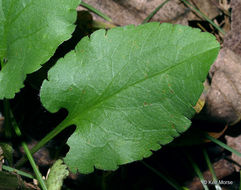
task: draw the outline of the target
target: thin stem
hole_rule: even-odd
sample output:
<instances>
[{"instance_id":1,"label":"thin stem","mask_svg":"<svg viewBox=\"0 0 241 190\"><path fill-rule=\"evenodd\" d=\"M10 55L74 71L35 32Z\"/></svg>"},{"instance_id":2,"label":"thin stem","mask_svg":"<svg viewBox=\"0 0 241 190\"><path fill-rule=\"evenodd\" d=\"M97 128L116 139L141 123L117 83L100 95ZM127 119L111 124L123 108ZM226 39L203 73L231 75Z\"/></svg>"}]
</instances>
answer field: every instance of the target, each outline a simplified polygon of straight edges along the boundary
<instances>
[{"instance_id":1,"label":"thin stem","mask_svg":"<svg viewBox=\"0 0 241 190\"><path fill-rule=\"evenodd\" d=\"M207 152L206 149L203 148L203 151L204 157L207 163L209 169L212 175L216 190L222 190L221 186L219 185L218 180L213 167L210 160Z\"/></svg>"},{"instance_id":2,"label":"thin stem","mask_svg":"<svg viewBox=\"0 0 241 190\"><path fill-rule=\"evenodd\" d=\"M205 137L209 140L217 144L227 150L237 155L237 156L241 157L241 153L225 144L217 139L213 138L214 137L207 135L209 134L205 134Z\"/></svg>"},{"instance_id":3,"label":"thin stem","mask_svg":"<svg viewBox=\"0 0 241 190\"><path fill-rule=\"evenodd\" d=\"M20 170L18 170L14 168L4 165L2 165L2 169L9 172L13 172L25 177L27 177L33 179L34 179L34 175L33 177L31 174L24 172Z\"/></svg>"},{"instance_id":4,"label":"thin stem","mask_svg":"<svg viewBox=\"0 0 241 190\"><path fill-rule=\"evenodd\" d=\"M206 20L212 25L214 26L212 27L214 27L223 34L225 35L225 31L217 25L203 13L197 9L190 3L186 0L181 0L183 3L189 7L198 14Z\"/></svg>"},{"instance_id":5,"label":"thin stem","mask_svg":"<svg viewBox=\"0 0 241 190\"><path fill-rule=\"evenodd\" d=\"M6 99L3 100L4 114L4 131L5 137L10 138L11 138L12 134L11 124L10 119L11 118L10 115L10 105L8 100Z\"/></svg>"},{"instance_id":6,"label":"thin stem","mask_svg":"<svg viewBox=\"0 0 241 190\"><path fill-rule=\"evenodd\" d=\"M34 160L27 145L23 140L21 143L21 146L22 144L24 150L31 165L33 169L37 179L40 184L40 185L43 190L47 190L46 184L45 183L40 172L39 171L37 165L36 165ZM17 136L21 137L22 135L20 130L18 126L16 121L14 119L14 122L13 127L15 132Z\"/></svg>"},{"instance_id":7,"label":"thin stem","mask_svg":"<svg viewBox=\"0 0 241 190\"><path fill-rule=\"evenodd\" d=\"M169 176L166 176L162 174L162 173L158 171L154 168L150 166L150 165L143 161L141 161L141 163L153 172L164 180L174 188L178 190L183 190L188 188L182 187L173 179Z\"/></svg>"},{"instance_id":8,"label":"thin stem","mask_svg":"<svg viewBox=\"0 0 241 190\"><path fill-rule=\"evenodd\" d=\"M142 23L143 24L148 22L161 8L169 1L171 0L167 0L165 1L158 6L153 12L150 13L152 14L150 14L146 17Z\"/></svg>"},{"instance_id":9,"label":"thin stem","mask_svg":"<svg viewBox=\"0 0 241 190\"><path fill-rule=\"evenodd\" d=\"M189 153L186 152L186 155L192 166L195 172L199 178L205 190L209 190L209 189L205 182L206 182L203 176L201 171L198 166L193 160L189 154Z\"/></svg>"},{"instance_id":10,"label":"thin stem","mask_svg":"<svg viewBox=\"0 0 241 190\"><path fill-rule=\"evenodd\" d=\"M80 4L80 5L89 10L97 15L110 22L112 22L112 19L100 11L96 9L90 5L86 3L85 4L82 0Z\"/></svg>"},{"instance_id":11,"label":"thin stem","mask_svg":"<svg viewBox=\"0 0 241 190\"><path fill-rule=\"evenodd\" d=\"M29 149L28 148L26 143L24 142L21 143L23 147L29 161L33 169L37 179L40 184L40 185L43 190L47 190L47 188L42 176L38 169L32 156Z\"/></svg>"},{"instance_id":12,"label":"thin stem","mask_svg":"<svg viewBox=\"0 0 241 190\"><path fill-rule=\"evenodd\" d=\"M55 128L42 139L30 150L31 154L33 154L43 147L43 146L57 135L63 130L67 127L64 127L69 125L62 125L65 123L62 123ZM23 157L17 162L16 167L19 168L24 164L27 160L26 156Z\"/></svg>"}]
</instances>

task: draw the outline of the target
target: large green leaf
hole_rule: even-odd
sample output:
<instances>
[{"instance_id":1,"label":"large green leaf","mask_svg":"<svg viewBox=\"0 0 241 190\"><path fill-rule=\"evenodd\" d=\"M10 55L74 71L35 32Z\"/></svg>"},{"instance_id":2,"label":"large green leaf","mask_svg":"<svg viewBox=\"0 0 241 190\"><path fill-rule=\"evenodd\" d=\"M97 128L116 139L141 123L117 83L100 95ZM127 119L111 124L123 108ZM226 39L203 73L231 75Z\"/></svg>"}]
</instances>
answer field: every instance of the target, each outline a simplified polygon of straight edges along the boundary
<instances>
[{"instance_id":1,"label":"large green leaf","mask_svg":"<svg viewBox=\"0 0 241 190\"><path fill-rule=\"evenodd\" d=\"M62 129L73 124L77 126L76 130L68 140L70 150L64 159L72 171L79 171L83 173L93 172L94 167L107 170L114 170L121 164L127 163L150 156L153 150L158 150L161 146L170 142L182 132L188 129L191 123L190 119L195 112L194 107L203 89L203 83L210 67L219 52L219 44L211 34L199 32L201 30L179 25L151 23L145 25L120 27L112 29L108 31L100 30L92 34L90 38L86 37L82 39L75 49L58 62L48 73L48 80L44 81L41 91L41 100L44 106L51 112L55 112L62 108L66 108L69 112L67 118L59 125Z\"/></svg>"},{"instance_id":2,"label":"large green leaf","mask_svg":"<svg viewBox=\"0 0 241 190\"><path fill-rule=\"evenodd\" d=\"M13 98L16 92L18 92L23 86L23 82L27 74L31 73L39 69L54 53L57 47L64 41L71 37L74 27L73 23L75 22L76 16L76 8L80 0L4 0L0 0L0 58L2 69L0 72L0 99L7 98ZM7 61L7 63L3 63L3 59Z\"/></svg>"}]
</instances>

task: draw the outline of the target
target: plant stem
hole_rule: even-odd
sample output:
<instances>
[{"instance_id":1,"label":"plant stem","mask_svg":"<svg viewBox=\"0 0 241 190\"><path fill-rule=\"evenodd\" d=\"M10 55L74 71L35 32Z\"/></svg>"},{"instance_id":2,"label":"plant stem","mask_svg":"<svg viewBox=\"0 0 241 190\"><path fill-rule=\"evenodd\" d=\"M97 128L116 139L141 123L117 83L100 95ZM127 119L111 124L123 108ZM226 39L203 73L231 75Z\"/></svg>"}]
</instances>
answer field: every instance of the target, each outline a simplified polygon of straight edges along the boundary
<instances>
[{"instance_id":1,"label":"plant stem","mask_svg":"<svg viewBox=\"0 0 241 190\"><path fill-rule=\"evenodd\" d=\"M24 142L21 143L23 147L29 161L33 169L37 179L40 184L40 185L43 190L47 190L46 184L45 183L40 172L39 171L31 154L29 149L28 148L26 143Z\"/></svg>"},{"instance_id":2,"label":"plant stem","mask_svg":"<svg viewBox=\"0 0 241 190\"><path fill-rule=\"evenodd\" d=\"M199 178L205 190L209 190L208 186L206 185L205 180L203 176L201 171L198 166L193 160L189 154L189 153L186 152L186 155L192 166L195 172Z\"/></svg>"},{"instance_id":3,"label":"plant stem","mask_svg":"<svg viewBox=\"0 0 241 190\"><path fill-rule=\"evenodd\" d=\"M47 190L46 184L45 183L40 172L39 171L31 154L29 149L28 148L27 144L23 141L22 140L21 145L22 145L24 150L31 165L33 169L37 179L40 184L40 185L43 190ZM14 122L13 127L15 132L17 136L21 137L22 135L20 130L18 126L16 121L14 119Z\"/></svg>"},{"instance_id":4,"label":"plant stem","mask_svg":"<svg viewBox=\"0 0 241 190\"><path fill-rule=\"evenodd\" d=\"M215 186L216 190L222 190L221 186L219 185L218 180L216 176L215 172L210 160L207 152L206 149L203 148L203 151L204 157L207 163L209 169L212 175L213 179L214 183L215 181Z\"/></svg>"},{"instance_id":5,"label":"plant stem","mask_svg":"<svg viewBox=\"0 0 241 190\"><path fill-rule=\"evenodd\" d=\"M153 12L146 17L142 23L143 24L148 22L161 8L169 1L171 0L167 0L165 1L158 6Z\"/></svg>"},{"instance_id":6,"label":"plant stem","mask_svg":"<svg viewBox=\"0 0 241 190\"><path fill-rule=\"evenodd\" d=\"M150 165L143 161L140 162L147 167L149 169L160 177L164 180L174 188L178 190L183 190L188 188L181 187L174 179L173 180L170 176L166 176L162 174L162 173L158 171L154 168L150 166Z\"/></svg>"},{"instance_id":7,"label":"plant stem","mask_svg":"<svg viewBox=\"0 0 241 190\"><path fill-rule=\"evenodd\" d=\"M206 20L212 25L214 26L212 27L214 27L223 34L225 35L225 31L217 25L203 13L197 9L190 3L186 0L181 0L183 3L189 7L198 14L202 16L200 17L202 17Z\"/></svg>"},{"instance_id":8,"label":"plant stem","mask_svg":"<svg viewBox=\"0 0 241 190\"><path fill-rule=\"evenodd\" d=\"M82 0L80 4L80 5L89 10L97 15L110 22L112 22L112 19L100 11L96 9L90 5L86 3L85 4Z\"/></svg>"},{"instance_id":9,"label":"plant stem","mask_svg":"<svg viewBox=\"0 0 241 190\"><path fill-rule=\"evenodd\" d=\"M24 172L20 170L18 170L14 168L4 165L2 165L2 169L8 171L9 172L13 172L25 177L27 177L33 179L34 179L34 178L31 174Z\"/></svg>"},{"instance_id":10,"label":"plant stem","mask_svg":"<svg viewBox=\"0 0 241 190\"><path fill-rule=\"evenodd\" d=\"M209 140L217 144L227 150L237 155L237 156L241 157L241 153L225 144L217 139L213 138L214 137L207 135L209 134L205 134L205 137Z\"/></svg>"},{"instance_id":11,"label":"plant stem","mask_svg":"<svg viewBox=\"0 0 241 190\"><path fill-rule=\"evenodd\" d=\"M3 100L4 114L4 134L6 138L11 138L12 134L11 121L10 123L11 118L10 115L10 105L8 100L6 99Z\"/></svg>"},{"instance_id":12,"label":"plant stem","mask_svg":"<svg viewBox=\"0 0 241 190\"><path fill-rule=\"evenodd\" d=\"M67 127L64 127L69 125L65 125L63 122L61 123L55 128L50 132L42 139L30 150L31 154L33 154L39 150L41 148L48 142L61 132L63 130ZM27 160L26 156L23 157L17 162L16 167L19 168L24 164Z\"/></svg>"}]
</instances>

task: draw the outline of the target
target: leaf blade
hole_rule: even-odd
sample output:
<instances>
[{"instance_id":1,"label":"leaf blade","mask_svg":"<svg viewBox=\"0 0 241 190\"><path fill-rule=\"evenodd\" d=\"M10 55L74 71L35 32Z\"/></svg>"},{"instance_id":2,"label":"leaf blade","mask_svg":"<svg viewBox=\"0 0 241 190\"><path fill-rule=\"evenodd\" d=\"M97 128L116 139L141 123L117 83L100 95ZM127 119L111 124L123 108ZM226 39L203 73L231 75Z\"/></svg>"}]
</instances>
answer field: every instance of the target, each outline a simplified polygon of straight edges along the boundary
<instances>
[{"instance_id":1,"label":"leaf blade","mask_svg":"<svg viewBox=\"0 0 241 190\"><path fill-rule=\"evenodd\" d=\"M149 23L138 27L130 26L108 30L107 35L103 29L92 34L90 38L84 38L77 46L75 52L72 52L58 62L49 72L49 81L44 81L41 91L41 100L44 106L51 112L55 112L61 108L66 108L70 113L64 121L66 126L74 124L77 128L68 141L70 150L65 159L71 170L86 173L92 172L94 168L113 170L121 164L128 163L151 155L151 150L158 150L160 146L168 143L191 125L190 119L195 112L193 108L203 89L202 83L205 79L210 66L217 56L219 45L211 35L180 25Z\"/></svg>"},{"instance_id":2,"label":"leaf blade","mask_svg":"<svg viewBox=\"0 0 241 190\"><path fill-rule=\"evenodd\" d=\"M13 98L16 92L17 92L24 86L23 82L27 74L31 73L39 69L54 53L57 47L64 41L70 38L74 28L73 24L76 18L76 13L75 9L80 1L76 0L68 2L63 0L59 1L51 1L43 0L39 1L31 0L12 1L6 0L1 0L0 5L0 15L2 15L0 22L0 36L1 40L0 45L0 60L7 59L7 64L1 63L3 68L0 72L0 99L7 98Z\"/></svg>"}]
</instances>

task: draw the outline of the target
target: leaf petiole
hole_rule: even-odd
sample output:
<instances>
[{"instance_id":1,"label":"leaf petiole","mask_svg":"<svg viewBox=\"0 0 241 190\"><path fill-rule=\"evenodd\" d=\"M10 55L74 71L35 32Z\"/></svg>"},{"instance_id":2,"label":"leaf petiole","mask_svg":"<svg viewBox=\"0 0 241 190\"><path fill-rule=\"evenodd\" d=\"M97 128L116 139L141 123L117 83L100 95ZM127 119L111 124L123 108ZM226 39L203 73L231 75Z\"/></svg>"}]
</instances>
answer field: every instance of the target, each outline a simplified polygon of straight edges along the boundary
<instances>
[{"instance_id":1,"label":"leaf petiole","mask_svg":"<svg viewBox=\"0 0 241 190\"><path fill-rule=\"evenodd\" d=\"M52 139L68 126L69 125L64 124L64 122L61 123L55 128L50 132L34 146L30 151L31 154L34 154L35 153L40 149L48 142ZM27 159L26 155L23 157L17 162L16 167L16 168L20 168L27 160Z\"/></svg>"}]
</instances>

